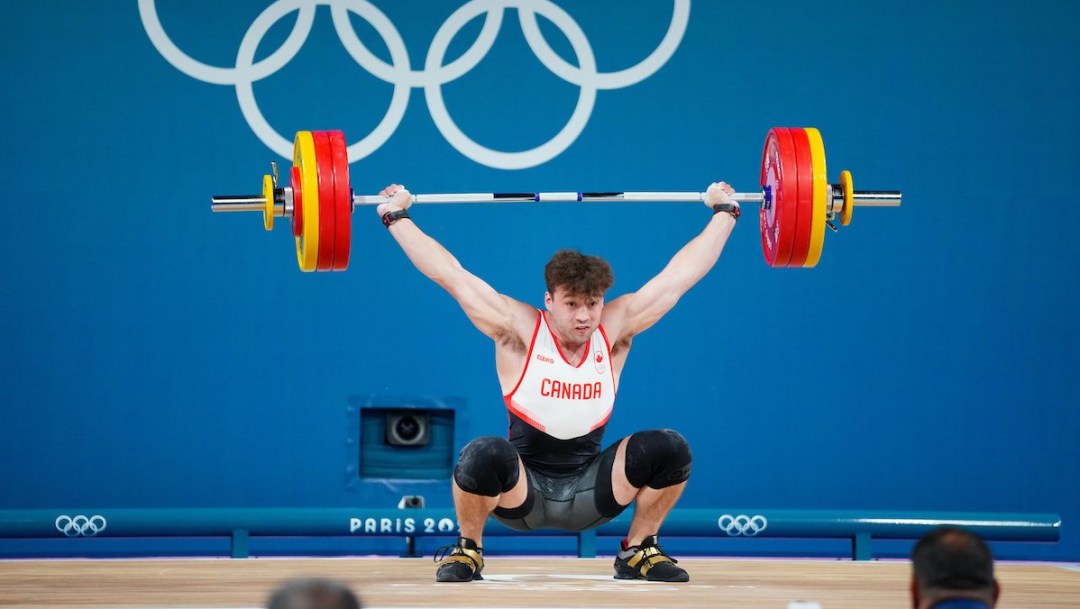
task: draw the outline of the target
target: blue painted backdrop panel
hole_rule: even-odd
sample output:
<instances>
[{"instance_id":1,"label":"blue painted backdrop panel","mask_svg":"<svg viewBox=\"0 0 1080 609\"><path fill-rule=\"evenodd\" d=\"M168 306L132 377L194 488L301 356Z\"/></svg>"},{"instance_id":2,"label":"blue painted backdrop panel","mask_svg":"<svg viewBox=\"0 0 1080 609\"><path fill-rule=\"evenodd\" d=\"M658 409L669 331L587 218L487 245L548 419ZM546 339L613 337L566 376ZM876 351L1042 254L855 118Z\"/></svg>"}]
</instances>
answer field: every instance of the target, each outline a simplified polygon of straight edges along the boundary
<instances>
[{"instance_id":1,"label":"blue painted backdrop panel","mask_svg":"<svg viewBox=\"0 0 1080 609\"><path fill-rule=\"evenodd\" d=\"M1080 16L1076 2L770 2L694 2L674 46L661 44L680 2L542 4L535 23L551 52L524 37L518 9L507 7L484 55L484 14L457 1L341 2L340 36L329 6L300 2L46 2L11 6L0 24L5 237L0 242L0 508L75 506L392 506L403 493L421 491L432 505L450 505L446 481L391 485L350 480L351 396L408 395L465 400L463 437L506 431L489 342L471 327L449 297L411 268L368 207L354 212L354 254L349 273L301 275L285 226L265 234L256 215L211 215L209 194L255 192L270 160L289 166L279 143L298 129L341 128L354 144L353 188L368 195L394 180L418 192L558 190L699 190L717 178L754 191L763 137L771 125L816 125L825 137L830 178L847 166L860 187L904 190L902 209L857 209L852 227L827 236L822 263L812 271L767 269L762 260L755 218L745 216L717 267L664 320L634 343L609 438L657 425L681 429L695 447L696 469L683 504L807 508L1058 512L1066 521L1061 545L1024 549L1023 557L1080 560L1080 540L1067 525L1080 518L1080 390L1076 362L1080 210L1072 193L1079 153L1080 43L1071 28ZM433 206L415 211L417 222L496 288L518 299L542 303L542 265L559 246L605 255L617 271L612 296L637 288L706 223L707 211L694 205L567 206ZM501 153L539 150L535 157L469 152L469 145ZM630 70L659 49L654 70Z\"/></svg>"}]
</instances>

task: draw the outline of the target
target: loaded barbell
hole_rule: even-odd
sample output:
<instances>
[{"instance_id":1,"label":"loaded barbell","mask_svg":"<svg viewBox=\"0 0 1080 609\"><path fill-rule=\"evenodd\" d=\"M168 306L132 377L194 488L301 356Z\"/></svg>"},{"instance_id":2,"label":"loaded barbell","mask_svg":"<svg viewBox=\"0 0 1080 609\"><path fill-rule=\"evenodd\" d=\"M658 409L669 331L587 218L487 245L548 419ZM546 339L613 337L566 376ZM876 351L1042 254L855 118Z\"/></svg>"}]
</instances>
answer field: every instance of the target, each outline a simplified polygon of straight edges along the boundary
<instances>
[{"instance_id":1,"label":"loaded barbell","mask_svg":"<svg viewBox=\"0 0 1080 609\"><path fill-rule=\"evenodd\" d=\"M763 252L768 266L813 268L820 260L826 227L837 230L836 222L845 227L851 222L853 206L900 206L901 191L855 191L851 171L843 170L836 185L827 181L824 145L818 129L774 127L767 134L762 155L760 179L760 193L736 193L731 197L740 203L761 205L759 215ZM264 176L261 195L213 196L211 208L214 212L262 211L265 230L272 230L276 217L289 218L296 245L298 263L302 271L346 270L351 252L351 211L358 205L377 205L388 200L379 196L354 196L350 184L345 136L339 131L298 131L294 140L293 164L286 184L282 184L273 163L273 173ZM704 202L705 192L538 192L528 193L412 194L414 204L455 203L583 202Z\"/></svg>"}]
</instances>

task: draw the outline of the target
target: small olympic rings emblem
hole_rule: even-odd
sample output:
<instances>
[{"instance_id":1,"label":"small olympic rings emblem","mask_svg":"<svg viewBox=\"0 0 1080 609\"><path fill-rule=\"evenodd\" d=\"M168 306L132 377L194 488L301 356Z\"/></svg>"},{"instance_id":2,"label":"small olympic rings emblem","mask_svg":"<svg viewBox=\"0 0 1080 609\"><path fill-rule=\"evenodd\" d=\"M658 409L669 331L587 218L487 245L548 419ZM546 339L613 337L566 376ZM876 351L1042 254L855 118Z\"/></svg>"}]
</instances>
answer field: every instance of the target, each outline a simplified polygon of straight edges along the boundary
<instances>
[{"instance_id":1,"label":"small olympic rings emblem","mask_svg":"<svg viewBox=\"0 0 1080 609\"><path fill-rule=\"evenodd\" d=\"M765 530L768 524L766 517L759 515L748 516L741 514L737 515L723 514L718 518L718 525L720 529L730 536L754 536Z\"/></svg>"},{"instance_id":2,"label":"small olympic rings emblem","mask_svg":"<svg viewBox=\"0 0 1080 609\"><path fill-rule=\"evenodd\" d=\"M594 52L583 30L569 14L549 0L470 0L449 16L433 37L423 70L413 70L403 38L388 17L368 0L274 0L252 23L240 43L234 67L218 67L199 62L180 50L165 32L153 0L138 0L139 14L148 36L161 55L182 73L207 83L234 86L242 113L255 134L273 151L285 158L292 158L293 141L282 136L268 123L255 100L253 84L276 73L297 55L312 30L317 5L329 5L335 31L349 55L366 71L394 87L387 113L368 135L347 147L350 164L375 152L390 138L403 118L412 88L422 88L432 119L444 138L463 155L481 164L500 169L523 169L541 164L564 152L584 130L592 111L598 90L624 88L650 77L668 61L681 42L689 20L690 0L675 0L668 31L654 50L636 65L612 72L598 72ZM558 77L580 88L578 102L567 124L550 140L530 150L507 152L484 147L467 136L452 120L442 95L442 86L467 74L487 56L501 28L504 11L509 8L516 9L524 38L540 62ZM446 65L443 61L452 40L463 27L482 13L485 20L476 40L466 52ZM370 51L362 42L350 22L350 12L366 20L382 38L392 61L388 64ZM281 19L296 11L296 21L282 46L256 62L256 52L268 31ZM537 13L556 26L569 41L578 61L576 67L559 56L544 38L537 21Z\"/></svg>"},{"instance_id":3,"label":"small olympic rings emblem","mask_svg":"<svg viewBox=\"0 0 1080 609\"><path fill-rule=\"evenodd\" d=\"M93 515L88 517L83 515L70 516L66 515L61 515L56 518L55 523L57 530L69 537L76 537L81 536L88 537L92 537L105 530L107 523L105 518L100 515Z\"/></svg>"}]
</instances>

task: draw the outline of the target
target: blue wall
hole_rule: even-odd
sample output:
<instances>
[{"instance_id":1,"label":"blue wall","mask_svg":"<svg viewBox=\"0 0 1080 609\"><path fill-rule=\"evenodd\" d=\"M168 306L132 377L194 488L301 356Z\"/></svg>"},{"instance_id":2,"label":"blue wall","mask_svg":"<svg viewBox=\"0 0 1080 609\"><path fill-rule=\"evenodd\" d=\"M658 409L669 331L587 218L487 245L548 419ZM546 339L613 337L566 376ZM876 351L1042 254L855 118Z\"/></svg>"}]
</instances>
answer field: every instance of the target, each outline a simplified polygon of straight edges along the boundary
<instances>
[{"instance_id":1,"label":"blue wall","mask_svg":"<svg viewBox=\"0 0 1080 609\"><path fill-rule=\"evenodd\" d=\"M762 141L773 125L817 126L825 137L830 178L850 167L860 188L904 190L900 209L857 209L852 226L827 236L822 263L813 271L769 269L762 260L756 219L744 216L717 267L661 323L635 341L608 439L658 425L682 430L694 445L697 469L682 502L685 506L1057 512L1065 521L1061 544L1020 546L1016 557L1080 560L1080 538L1070 526L1080 518L1080 383L1076 369L1080 209L1072 190L1080 155L1079 3L983 1L889 3L696 1L674 52L653 74L629 86L600 89L577 137L550 159L507 170L465 155L437 129L422 87L412 88L399 125L351 167L355 191L370 195L394 180L417 192L608 190L698 190L721 178L746 191L756 190ZM448 296L410 267L369 208L355 211L353 261L347 273L302 275L285 226L265 234L255 214L210 214L210 194L256 192L270 160L290 164L248 124L233 86L201 81L173 65L146 32L152 7L170 41L194 62L222 68L227 81L248 30L268 29L254 56L267 59L290 35L296 12L270 25L262 2L42 2L10 6L0 24L4 236L0 248L0 509L64 507L393 506L402 494L419 492L434 506L450 505L447 481L387 483L355 480L355 402L389 395L461 402L459 437L506 433L490 342L473 329ZM617 274L612 296L637 288L707 222L707 210L691 205L433 206L415 210L416 221L501 292L541 304L543 264L557 247L574 247L609 258ZM536 58L510 8L489 53L471 70L440 88L451 119L470 139L492 150L521 151L545 145L573 115L582 89L553 74ZM343 129L353 144L373 131L392 103L393 87L356 63L338 38L327 6L317 8L310 35L290 61L252 85L260 113L282 138L302 129ZM672 19L672 2L562 3L587 40L600 73L637 65L660 44ZM461 1L349 3L393 23L419 83L437 78L424 67L430 44ZM550 9L538 22L554 51L576 66L573 42L553 24ZM363 17L351 15L355 32L384 63L394 50ZM482 29L474 18L449 42L448 59L465 53Z\"/></svg>"}]
</instances>

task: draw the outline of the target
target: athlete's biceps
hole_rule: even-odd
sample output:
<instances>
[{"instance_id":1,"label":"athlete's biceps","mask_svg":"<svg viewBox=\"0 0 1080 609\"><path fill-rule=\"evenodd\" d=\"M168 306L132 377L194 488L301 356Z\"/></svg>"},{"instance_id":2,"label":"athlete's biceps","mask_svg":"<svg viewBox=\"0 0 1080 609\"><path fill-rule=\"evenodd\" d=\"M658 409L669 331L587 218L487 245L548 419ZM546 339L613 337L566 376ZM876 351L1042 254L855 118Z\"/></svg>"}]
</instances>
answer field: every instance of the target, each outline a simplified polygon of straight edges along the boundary
<instances>
[{"instance_id":1,"label":"athlete's biceps","mask_svg":"<svg viewBox=\"0 0 1080 609\"><path fill-rule=\"evenodd\" d=\"M624 307L621 320L622 336L632 336L650 327L654 324L676 304L679 295L664 290L659 286L650 282L634 293L624 296Z\"/></svg>"},{"instance_id":2,"label":"athlete's biceps","mask_svg":"<svg viewBox=\"0 0 1080 609\"><path fill-rule=\"evenodd\" d=\"M487 284L474 276L470 279L459 283L450 291L471 321L486 334L490 334L497 329L508 326L511 318L511 309L507 298L497 292Z\"/></svg>"}]
</instances>

